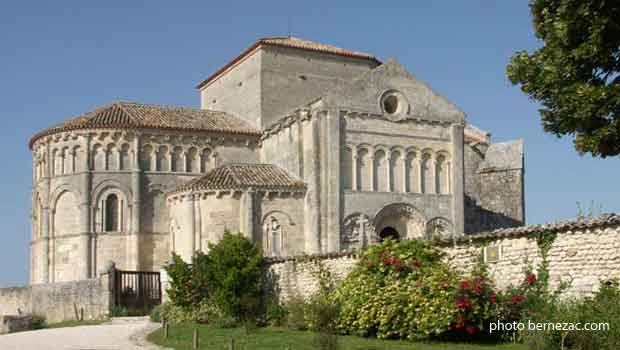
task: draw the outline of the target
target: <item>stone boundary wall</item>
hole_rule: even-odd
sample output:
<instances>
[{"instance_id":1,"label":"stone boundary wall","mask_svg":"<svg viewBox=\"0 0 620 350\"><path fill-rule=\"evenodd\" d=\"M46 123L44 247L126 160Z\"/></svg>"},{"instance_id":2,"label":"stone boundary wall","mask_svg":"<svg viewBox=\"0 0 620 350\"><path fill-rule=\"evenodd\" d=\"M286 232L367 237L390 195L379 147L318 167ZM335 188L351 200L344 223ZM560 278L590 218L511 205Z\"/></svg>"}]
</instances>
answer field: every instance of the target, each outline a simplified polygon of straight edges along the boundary
<instances>
[{"instance_id":1,"label":"stone boundary wall","mask_svg":"<svg viewBox=\"0 0 620 350\"><path fill-rule=\"evenodd\" d=\"M620 279L620 215L608 214L589 219L581 219L542 225L535 225L497 230L464 236L454 240L438 242L439 247L446 253L446 261L464 273L470 270L488 247L497 248L499 255L497 262L488 262L490 273L499 288L518 284L523 280L525 268L538 266L542 259L536 239L542 234L556 236L548 253L548 260L550 264L550 283L552 288L558 287L560 281L570 282L570 287L565 291L565 296L587 296L598 290L600 282L616 278ZM358 256L352 252L339 254L318 255L267 260L271 287L281 300L286 300L293 296L308 297L317 290L318 280L316 276L317 262L323 263L336 279L342 279L349 273L358 260Z\"/></svg>"},{"instance_id":2,"label":"stone boundary wall","mask_svg":"<svg viewBox=\"0 0 620 350\"><path fill-rule=\"evenodd\" d=\"M46 284L35 284L30 286L5 288L0 289L0 315L6 316L24 314L30 314L44 316L48 322L57 322L76 319L76 307L79 315L83 309L83 319L99 319L108 317L113 298L110 281L110 274L106 273L97 278L93 279L70 282L65 282Z\"/></svg>"}]
</instances>

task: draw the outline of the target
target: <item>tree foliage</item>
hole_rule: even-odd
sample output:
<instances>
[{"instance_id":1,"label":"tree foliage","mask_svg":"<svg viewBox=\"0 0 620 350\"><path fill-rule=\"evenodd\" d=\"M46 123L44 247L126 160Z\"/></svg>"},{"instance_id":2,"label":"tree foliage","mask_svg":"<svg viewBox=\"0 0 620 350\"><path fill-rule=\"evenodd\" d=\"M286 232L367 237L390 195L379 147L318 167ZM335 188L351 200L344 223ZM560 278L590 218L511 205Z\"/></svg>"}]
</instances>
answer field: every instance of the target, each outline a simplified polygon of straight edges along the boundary
<instances>
[{"instance_id":1,"label":"tree foliage","mask_svg":"<svg viewBox=\"0 0 620 350\"><path fill-rule=\"evenodd\" d=\"M559 137L569 135L573 136L575 149L582 154L588 153L594 156L605 157L620 154L620 2L616 0L530 0L530 7L536 36L543 41L544 45L531 54L525 51L519 51L513 55L507 68L507 76L513 84L520 84L522 91L541 104L540 113L544 130Z\"/></svg>"}]
</instances>

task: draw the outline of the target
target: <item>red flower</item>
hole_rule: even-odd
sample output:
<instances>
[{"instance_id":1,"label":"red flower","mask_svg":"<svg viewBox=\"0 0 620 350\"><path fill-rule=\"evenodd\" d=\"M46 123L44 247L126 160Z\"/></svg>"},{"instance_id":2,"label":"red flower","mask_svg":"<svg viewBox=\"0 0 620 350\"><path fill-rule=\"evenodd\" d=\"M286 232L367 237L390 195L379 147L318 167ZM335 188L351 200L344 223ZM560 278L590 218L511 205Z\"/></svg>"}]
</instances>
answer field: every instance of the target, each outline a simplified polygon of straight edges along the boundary
<instances>
[{"instance_id":1,"label":"red flower","mask_svg":"<svg viewBox=\"0 0 620 350\"><path fill-rule=\"evenodd\" d=\"M489 301L491 304L495 304L496 302L496 294L494 292L490 292L488 297Z\"/></svg>"},{"instance_id":2,"label":"red flower","mask_svg":"<svg viewBox=\"0 0 620 350\"><path fill-rule=\"evenodd\" d=\"M456 306L461 309L466 310L471 308L471 302L466 298L458 298L456 302Z\"/></svg>"},{"instance_id":3,"label":"red flower","mask_svg":"<svg viewBox=\"0 0 620 350\"><path fill-rule=\"evenodd\" d=\"M465 280L464 280L460 282L460 288L464 290L469 288L469 281Z\"/></svg>"},{"instance_id":4,"label":"red flower","mask_svg":"<svg viewBox=\"0 0 620 350\"><path fill-rule=\"evenodd\" d=\"M410 262L411 265L415 267L419 268L421 267L421 263L416 259L412 259Z\"/></svg>"},{"instance_id":5,"label":"red flower","mask_svg":"<svg viewBox=\"0 0 620 350\"><path fill-rule=\"evenodd\" d=\"M481 295L482 293L482 288L480 284L475 284L474 286L474 290L477 295Z\"/></svg>"},{"instance_id":6,"label":"red flower","mask_svg":"<svg viewBox=\"0 0 620 350\"><path fill-rule=\"evenodd\" d=\"M458 330L459 329L463 328L464 324L464 319L463 315L459 315L461 314L457 315L457 321L454 325L453 327Z\"/></svg>"},{"instance_id":7,"label":"red flower","mask_svg":"<svg viewBox=\"0 0 620 350\"><path fill-rule=\"evenodd\" d=\"M518 304L522 302L523 302L524 298L523 294L518 294L514 296L513 296L511 300L511 303L514 304Z\"/></svg>"},{"instance_id":8,"label":"red flower","mask_svg":"<svg viewBox=\"0 0 620 350\"><path fill-rule=\"evenodd\" d=\"M447 288L447 284L446 282L442 280L440 283L440 285L439 285L441 289L445 289Z\"/></svg>"},{"instance_id":9,"label":"red flower","mask_svg":"<svg viewBox=\"0 0 620 350\"><path fill-rule=\"evenodd\" d=\"M528 285L532 285L537 281L537 277L536 275L531 273L532 274L528 274L526 278L526 281Z\"/></svg>"},{"instance_id":10,"label":"red flower","mask_svg":"<svg viewBox=\"0 0 620 350\"><path fill-rule=\"evenodd\" d=\"M468 325L465 329L466 332L471 335L475 334L477 330L475 326L471 325Z\"/></svg>"}]
</instances>

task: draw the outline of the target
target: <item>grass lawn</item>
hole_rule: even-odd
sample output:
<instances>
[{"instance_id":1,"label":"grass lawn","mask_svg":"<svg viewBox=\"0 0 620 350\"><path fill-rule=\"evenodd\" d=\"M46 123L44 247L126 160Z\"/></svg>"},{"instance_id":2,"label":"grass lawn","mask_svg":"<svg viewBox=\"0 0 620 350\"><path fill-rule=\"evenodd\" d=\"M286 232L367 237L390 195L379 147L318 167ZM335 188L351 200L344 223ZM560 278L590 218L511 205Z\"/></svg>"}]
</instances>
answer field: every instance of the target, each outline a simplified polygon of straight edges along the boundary
<instances>
[{"instance_id":1,"label":"grass lawn","mask_svg":"<svg viewBox=\"0 0 620 350\"><path fill-rule=\"evenodd\" d=\"M78 321L73 320L69 321L64 321L55 323L47 324L42 328L48 329L51 328L77 327L75 326L99 325L102 324L109 321L110 320L90 320Z\"/></svg>"},{"instance_id":2,"label":"grass lawn","mask_svg":"<svg viewBox=\"0 0 620 350\"><path fill-rule=\"evenodd\" d=\"M200 343L200 349L217 350L227 350L231 338L235 338L236 350L315 350L314 341L315 333L308 332L269 328L259 328L248 335L243 328L225 329L219 329L202 325L179 325L169 327L169 336L167 340L163 340L163 330L159 329L149 335L147 339L156 344L176 349L191 349L194 326L198 328ZM417 343L402 341L370 339L352 336L339 336L340 350L452 350L479 350L483 349L514 350L524 350L525 346L518 344L484 345L479 345L448 343Z\"/></svg>"}]
</instances>

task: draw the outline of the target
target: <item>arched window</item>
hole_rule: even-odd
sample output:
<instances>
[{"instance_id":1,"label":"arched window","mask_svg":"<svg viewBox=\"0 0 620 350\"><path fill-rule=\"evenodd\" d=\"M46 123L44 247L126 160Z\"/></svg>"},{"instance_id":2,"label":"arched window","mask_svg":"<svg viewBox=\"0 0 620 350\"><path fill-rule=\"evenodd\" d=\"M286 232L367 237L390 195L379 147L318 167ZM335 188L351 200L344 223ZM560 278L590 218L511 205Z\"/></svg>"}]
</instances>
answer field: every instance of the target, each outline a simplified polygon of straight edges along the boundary
<instances>
[{"instance_id":1,"label":"arched window","mask_svg":"<svg viewBox=\"0 0 620 350\"><path fill-rule=\"evenodd\" d=\"M141 154L140 155L140 166L143 171L150 171L154 170L152 166L152 159L153 147L149 145L145 145L142 150Z\"/></svg>"},{"instance_id":2,"label":"arched window","mask_svg":"<svg viewBox=\"0 0 620 350\"><path fill-rule=\"evenodd\" d=\"M406 192L417 193L421 192L419 185L419 175L420 177L419 161L415 152L408 152L406 159L407 181L407 185Z\"/></svg>"},{"instance_id":3,"label":"arched window","mask_svg":"<svg viewBox=\"0 0 620 350\"><path fill-rule=\"evenodd\" d=\"M445 155L438 155L436 163L436 183L437 193L442 194L448 194L450 190L449 187L449 163Z\"/></svg>"},{"instance_id":4,"label":"arched window","mask_svg":"<svg viewBox=\"0 0 620 350\"><path fill-rule=\"evenodd\" d=\"M120 231L120 203L117 195L113 193L105 198L104 229L107 232L116 232Z\"/></svg>"},{"instance_id":5,"label":"arched window","mask_svg":"<svg viewBox=\"0 0 620 350\"><path fill-rule=\"evenodd\" d=\"M106 155L102 145L98 144L97 144L93 146L92 157L92 166L93 170L105 170L106 162Z\"/></svg>"},{"instance_id":6,"label":"arched window","mask_svg":"<svg viewBox=\"0 0 620 350\"><path fill-rule=\"evenodd\" d=\"M168 148L165 146L161 146L158 151L157 154L157 171L170 171L168 156Z\"/></svg>"},{"instance_id":7,"label":"arched window","mask_svg":"<svg viewBox=\"0 0 620 350\"><path fill-rule=\"evenodd\" d=\"M201 173L205 173L210 170L211 166L211 151L208 149L204 149L201 154L201 161L200 159L201 167Z\"/></svg>"},{"instance_id":8,"label":"arched window","mask_svg":"<svg viewBox=\"0 0 620 350\"><path fill-rule=\"evenodd\" d=\"M386 153L382 150L379 150L375 153L374 166L374 191L387 192L389 191L388 164Z\"/></svg>"},{"instance_id":9,"label":"arched window","mask_svg":"<svg viewBox=\"0 0 620 350\"><path fill-rule=\"evenodd\" d=\"M391 189L395 192L405 192L405 167L404 169L405 164L402 153L399 151L394 151L391 156L390 163L390 169L391 167L390 175Z\"/></svg>"},{"instance_id":10,"label":"arched window","mask_svg":"<svg viewBox=\"0 0 620 350\"><path fill-rule=\"evenodd\" d=\"M84 171L84 166L82 163L84 160L82 153L81 147L79 146L75 146L72 151L72 171L75 172L79 172Z\"/></svg>"},{"instance_id":11,"label":"arched window","mask_svg":"<svg viewBox=\"0 0 620 350\"><path fill-rule=\"evenodd\" d=\"M183 149L178 146L173 149L172 156L172 162L171 160L172 170L170 171L177 172L184 172Z\"/></svg>"},{"instance_id":12,"label":"arched window","mask_svg":"<svg viewBox=\"0 0 620 350\"><path fill-rule=\"evenodd\" d=\"M71 153L68 147L64 147L62 151L61 160L62 158L63 168L63 174L69 174L73 172L72 157Z\"/></svg>"},{"instance_id":13,"label":"arched window","mask_svg":"<svg viewBox=\"0 0 620 350\"><path fill-rule=\"evenodd\" d=\"M127 170L131 168L131 162L129 146L128 144L124 144L121 146L120 155L120 169L123 170Z\"/></svg>"},{"instance_id":14,"label":"arched window","mask_svg":"<svg viewBox=\"0 0 620 350\"><path fill-rule=\"evenodd\" d=\"M192 147L188 150L186 158L186 171L189 172L194 173L198 173L200 170L200 160L198 156L198 152L196 148Z\"/></svg>"},{"instance_id":15,"label":"arched window","mask_svg":"<svg viewBox=\"0 0 620 350\"><path fill-rule=\"evenodd\" d=\"M371 165L370 156L368 150L364 148L360 149L358 154L357 171L357 181L358 189L364 191L372 191Z\"/></svg>"},{"instance_id":16,"label":"arched window","mask_svg":"<svg viewBox=\"0 0 620 350\"><path fill-rule=\"evenodd\" d=\"M118 149L115 144L110 144L108 145L107 156L107 165L106 170L119 170L119 165L120 155Z\"/></svg>"},{"instance_id":17,"label":"arched window","mask_svg":"<svg viewBox=\"0 0 620 350\"><path fill-rule=\"evenodd\" d=\"M422 186L421 191L423 193L434 193L434 180L431 174L432 160L430 154L425 154L422 156L421 169L421 178L422 176L421 182Z\"/></svg>"},{"instance_id":18,"label":"arched window","mask_svg":"<svg viewBox=\"0 0 620 350\"><path fill-rule=\"evenodd\" d=\"M267 237L269 243L268 250L270 256L281 256L282 252L282 228L279 222L275 217L272 217L268 220L266 229Z\"/></svg>"}]
</instances>

